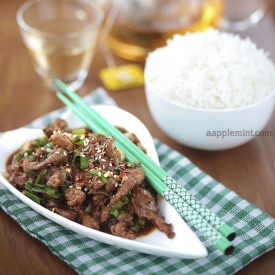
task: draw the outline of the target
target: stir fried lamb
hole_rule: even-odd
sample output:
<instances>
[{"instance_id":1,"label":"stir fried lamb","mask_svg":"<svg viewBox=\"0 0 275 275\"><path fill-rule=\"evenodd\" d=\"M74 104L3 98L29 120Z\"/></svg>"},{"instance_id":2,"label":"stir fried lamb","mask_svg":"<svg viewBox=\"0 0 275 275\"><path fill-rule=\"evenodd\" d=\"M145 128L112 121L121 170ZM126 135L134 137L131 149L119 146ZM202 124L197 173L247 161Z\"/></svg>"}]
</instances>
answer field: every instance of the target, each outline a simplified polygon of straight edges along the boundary
<instances>
[{"instance_id":1,"label":"stir fried lamb","mask_svg":"<svg viewBox=\"0 0 275 275\"><path fill-rule=\"evenodd\" d=\"M96 134L84 129L69 130L65 121L61 119L56 120L44 129L45 136L35 140L26 142L7 164L8 179L11 184L31 199L59 215L93 229L103 231L127 239L136 239L146 225L150 224L165 234L169 238L173 238L175 234L172 230L172 225L166 223L160 214L156 201L156 194L146 182L144 172L140 163L126 161L124 152L115 147L115 139L101 134ZM119 129L142 150L145 151L135 135L127 133L124 129Z\"/></svg>"}]
</instances>

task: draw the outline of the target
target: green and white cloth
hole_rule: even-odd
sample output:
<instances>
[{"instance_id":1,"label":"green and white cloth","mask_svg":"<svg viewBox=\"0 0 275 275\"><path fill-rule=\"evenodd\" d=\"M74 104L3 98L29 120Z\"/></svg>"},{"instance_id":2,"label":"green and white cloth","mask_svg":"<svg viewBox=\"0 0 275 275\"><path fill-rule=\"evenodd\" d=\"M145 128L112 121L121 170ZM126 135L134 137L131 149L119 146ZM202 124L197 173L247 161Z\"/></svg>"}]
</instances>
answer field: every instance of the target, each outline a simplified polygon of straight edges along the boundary
<instances>
[{"instance_id":1,"label":"green and white cloth","mask_svg":"<svg viewBox=\"0 0 275 275\"><path fill-rule=\"evenodd\" d=\"M188 274L192 275L201 274L233 274L261 255L275 247L275 220L271 217L230 190L193 165L188 159L159 141L154 139L161 166L172 177L185 187L189 192L220 217L237 232L237 236L233 243L235 247L235 252L229 256L225 256L195 231L207 249L209 254L206 258L191 260L159 257L126 250L95 241L67 229L47 219L34 211L19 200L7 190L0 188L0 198L1 208L9 215L16 220L27 233L44 243L54 254L67 263L77 272L84 275L93 274L138 274L142 275L151 274ZM103 89L100 88L84 98L88 104L116 104ZM34 121L28 127L41 128L64 112L66 107L48 114Z\"/></svg>"}]
</instances>

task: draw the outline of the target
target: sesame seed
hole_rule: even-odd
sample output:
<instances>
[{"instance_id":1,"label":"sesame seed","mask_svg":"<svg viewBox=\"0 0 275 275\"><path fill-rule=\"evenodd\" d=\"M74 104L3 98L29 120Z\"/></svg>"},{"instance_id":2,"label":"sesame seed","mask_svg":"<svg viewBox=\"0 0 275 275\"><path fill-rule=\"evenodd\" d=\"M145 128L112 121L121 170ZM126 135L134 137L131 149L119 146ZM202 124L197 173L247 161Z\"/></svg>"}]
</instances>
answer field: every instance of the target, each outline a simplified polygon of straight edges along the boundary
<instances>
[{"instance_id":1,"label":"sesame seed","mask_svg":"<svg viewBox=\"0 0 275 275\"><path fill-rule=\"evenodd\" d=\"M104 175L104 177L108 177L109 176L109 172L107 171Z\"/></svg>"},{"instance_id":2,"label":"sesame seed","mask_svg":"<svg viewBox=\"0 0 275 275\"><path fill-rule=\"evenodd\" d=\"M89 139L86 138L84 141L84 146L87 146L89 143Z\"/></svg>"}]
</instances>

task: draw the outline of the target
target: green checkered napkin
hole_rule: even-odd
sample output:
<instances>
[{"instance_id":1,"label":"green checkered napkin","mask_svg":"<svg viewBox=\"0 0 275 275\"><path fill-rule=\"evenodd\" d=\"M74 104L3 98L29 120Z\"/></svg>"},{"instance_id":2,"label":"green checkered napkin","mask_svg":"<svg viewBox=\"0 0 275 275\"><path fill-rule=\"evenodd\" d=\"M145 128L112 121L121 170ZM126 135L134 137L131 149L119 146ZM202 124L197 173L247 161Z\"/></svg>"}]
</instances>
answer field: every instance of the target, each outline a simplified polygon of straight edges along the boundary
<instances>
[{"instance_id":1,"label":"green checkered napkin","mask_svg":"<svg viewBox=\"0 0 275 275\"><path fill-rule=\"evenodd\" d=\"M206 258L192 260L158 257L117 248L82 236L58 225L37 213L27 206L6 190L0 188L0 201L2 209L17 221L25 231L45 244L54 254L67 263L80 274L138 274L142 275L151 274L208 274L232 274L246 265L261 255L274 248L275 244L275 220L271 217L254 206L241 198L235 193L213 179L191 163L188 159L159 141L155 139L155 145L158 153L161 166L172 177L185 187L189 192L220 217L237 232L237 237L233 242L236 251L230 256L224 256L211 244L197 233L210 253ZM103 89L99 89L84 98L90 104L116 104ZM64 112L66 108L45 115L33 122L29 127L41 128Z\"/></svg>"}]
</instances>

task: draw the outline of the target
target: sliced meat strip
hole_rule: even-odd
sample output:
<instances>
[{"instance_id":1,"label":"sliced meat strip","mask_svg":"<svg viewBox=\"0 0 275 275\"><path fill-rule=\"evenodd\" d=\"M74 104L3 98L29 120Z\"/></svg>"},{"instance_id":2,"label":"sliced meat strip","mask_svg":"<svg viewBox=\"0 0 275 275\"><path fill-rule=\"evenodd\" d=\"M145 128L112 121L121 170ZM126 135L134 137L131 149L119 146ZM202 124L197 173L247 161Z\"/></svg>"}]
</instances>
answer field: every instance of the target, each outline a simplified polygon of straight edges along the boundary
<instances>
[{"instance_id":1,"label":"sliced meat strip","mask_svg":"<svg viewBox=\"0 0 275 275\"><path fill-rule=\"evenodd\" d=\"M82 204L85 201L86 197L85 193L82 190L74 188L67 188L65 192L65 196L67 200L67 204L72 207L75 207Z\"/></svg>"},{"instance_id":2,"label":"sliced meat strip","mask_svg":"<svg viewBox=\"0 0 275 275\"><path fill-rule=\"evenodd\" d=\"M137 167L137 168L127 170L127 177L124 178L122 182L122 186L118 188L117 192L111 201L111 205L114 205L121 199L130 191L135 187L143 183L145 176L143 169L141 167Z\"/></svg>"},{"instance_id":3,"label":"sliced meat strip","mask_svg":"<svg viewBox=\"0 0 275 275\"><path fill-rule=\"evenodd\" d=\"M172 230L172 224L167 224L162 218L159 214L159 210L154 198L150 192L146 189L140 188L138 187L133 190L132 195L132 201L135 211L139 218L142 218L146 220L150 221L155 225L158 230L166 234L168 238L172 238L176 235L175 234Z\"/></svg>"},{"instance_id":4,"label":"sliced meat strip","mask_svg":"<svg viewBox=\"0 0 275 275\"><path fill-rule=\"evenodd\" d=\"M14 184L21 189L23 189L25 186L25 182L30 179L29 178L28 174L27 174L23 172L16 172L12 173L9 179L9 182L12 184Z\"/></svg>"},{"instance_id":5,"label":"sliced meat strip","mask_svg":"<svg viewBox=\"0 0 275 275\"><path fill-rule=\"evenodd\" d=\"M47 182L47 186L53 187L57 187L65 184L66 183L67 175L66 168L59 168L61 169L57 169L54 173L49 179Z\"/></svg>"},{"instance_id":6,"label":"sliced meat strip","mask_svg":"<svg viewBox=\"0 0 275 275\"><path fill-rule=\"evenodd\" d=\"M43 129L44 132L46 136L50 137L53 133L54 131L61 130L65 130L67 127L67 122L64 120L60 118L58 118L52 123L48 124L46 128Z\"/></svg>"},{"instance_id":7,"label":"sliced meat strip","mask_svg":"<svg viewBox=\"0 0 275 275\"><path fill-rule=\"evenodd\" d=\"M68 135L65 134L60 132L55 132L55 133L51 135L49 141L53 142L55 144L59 147L61 147L70 152L71 151L72 151L74 147L73 143Z\"/></svg>"},{"instance_id":8,"label":"sliced meat strip","mask_svg":"<svg viewBox=\"0 0 275 275\"><path fill-rule=\"evenodd\" d=\"M47 208L52 211L61 216L63 216L63 217L73 221L77 220L77 219L79 215L77 210L71 208L67 205L62 205L58 203L55 201L48 201L46 205L46 209Z\"/></svg>"},{"instance_id":9,"label":"sliced meat strip","mask_svg":"<svg viewBox=\"0 0 275 275\"><path fill-rule=\"evenodd\" d=\"M100 222L103 223L107 222L108 221L110 217L109 208L106 206L104 206L103 205L101 214L101 218Z\"/></svg>"},{"instance_id":10,"label":"sliced meat strip","mask_svg":"<svg viewBox=\"0 0 275 275\"><path fill-rule=\"evenodd\" d=\"M132 231L127 228L124 222L118 222L110 227L111 232L113 235L128 239L132 240L136 239L137 235Z\"/></svg>"},{"instance_id":11,"label":"sliced meat strip","mask_svg":"<svg viewBox=\"0 0 275 275\"><path fill-rule=\"evenodd\" d=\"M64 164L68 163L69 159L69 155L68 151L62 148L56 148L48 155L45 161L46 164L52 164L57 166L58 165Z\"/></svg>"},{"instance_id":12,"label":"sliced meat strip","mask_svg":"<svg viewBox=\"0 0 275 275\"><path fill-rule=\"evenodd\" d=\"M107 142L106 147L106 154L109 159L116 159L114 160L118 159L120 161L124 160L125 156L124 155L120 150L116 148L114 143L115 141L115 139L114 138L110 138Z\"/></svg>"},{"instance_id":13,"label":"sliced meat strip","mask_svg":"<svg viewBox=\"0 0 275 275\"><path fill-rule=\"evenodd\" d=\"M117 187L120 180L118 176L117 177L111 176L113 177L109 177L109 181L108 184L105 185L105 190L109 193L110 193L116 190Z\"/></svg>"},{"instance_id":14,"label":"sliced meat strip","mask_svg":"<svg viewBox=\"0 0 275 275\"><path fill-rule=\"evenodd\" d=\"M33 161L30 160L30 156L26 156L20 160L19 165L23 168L24 172L27 172L28 170L37 171L44 169L46 167L47 163L43 162L39 162Z\"/></svg>"},{"instance_id":15,"label":"sliced meat strip","mask_svg":"<svg viewBox=\"0 0 275 275\"><path fill-rule=\"evenodd\" d=\"M100 225L98 220L94 218L90 215L83 210L85 209L79 208L78 208L81 224L85 226L96 230L100 230Z\"/></svg>"}]
</instances>

